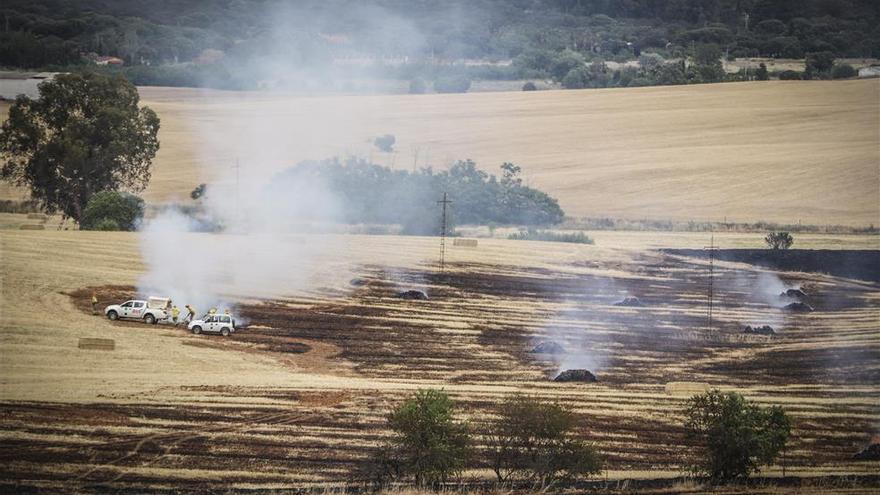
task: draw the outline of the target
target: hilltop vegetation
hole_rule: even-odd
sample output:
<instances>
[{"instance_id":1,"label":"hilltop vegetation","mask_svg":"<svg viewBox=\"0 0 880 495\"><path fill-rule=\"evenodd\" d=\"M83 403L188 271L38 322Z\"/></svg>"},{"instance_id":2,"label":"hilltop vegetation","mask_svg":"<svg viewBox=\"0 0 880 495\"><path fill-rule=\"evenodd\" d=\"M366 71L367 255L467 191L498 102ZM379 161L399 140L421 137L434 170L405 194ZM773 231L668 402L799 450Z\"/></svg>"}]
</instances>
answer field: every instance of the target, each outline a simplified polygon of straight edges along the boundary
<instances>
[{"instance_id":1,"label":"hilltop vegetation","mask_svg":"<svg viewBox=\"0 0 880 495\"><path fill-rule=\"evenodd\" d=\"M295 87L324 77L335 80L362 77L441 80L454 76L488 79L550 78L570 87L663 84L715 81L723 78L716 63L723 53L730 57L758 57L803 58L812 53L826 53L833 57L880 57L880 6L869 0L745 0L632 0L624 3L601 0L523 0L512 2L489 0L442 2L387 0L362 2L308 0L294 4L273 0L220 2L213 0L181 3L164 0L82 0L77 2L8 0L0 12L0 65L21 68L71 67L89 63L86 54L120 57L126 66L120 70L136 84L249 88L266 83ZM602 62L636 60L644 54L642 70L608 70ZM687 68L662 61L689 58L697 68L688 74ZM465 59L481 61L475 64L454 64ZM493 64L502 60L513 60L513 64Z\"/></svg>"}]
</instances>

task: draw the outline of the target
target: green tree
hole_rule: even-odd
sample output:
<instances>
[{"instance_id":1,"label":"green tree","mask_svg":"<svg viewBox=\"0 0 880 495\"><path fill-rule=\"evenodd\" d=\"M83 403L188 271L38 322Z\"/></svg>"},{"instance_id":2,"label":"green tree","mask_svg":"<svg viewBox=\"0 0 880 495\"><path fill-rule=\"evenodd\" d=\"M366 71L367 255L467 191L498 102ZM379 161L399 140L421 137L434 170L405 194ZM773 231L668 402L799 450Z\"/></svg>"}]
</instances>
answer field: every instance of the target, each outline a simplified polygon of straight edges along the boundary
<instances>
[{"instance_id":1,"label":"green tree","mask_svg":"<svg viewBox=\"0 0 880 495\"><path fill-rule=\"evenodd\" d=\"M829 51L821 51L817 52L807 53L805 61L805 78L809 79L822 78L828 76L834 64L835 57L833 52Z\"/></svg>"},{"instance_id":2,"label":"green tree","mask_svg":"<svg viewBox=\"0 0 880 495\"><path fill-rule=\"evenodd\" d=\"M766 65L762 61L755 73L756 80L763 81L769 80L769 74Z\"/></svg>"},{"instance_id":3,"label":"green tree","mask_svg":"<svg viewBox=\"0 0 880 495\"><path fill-rule=\"evenodd\" d=\"M499 482L518 480L527 480L545 489L554 484L592 475L601 472L603 463L599 455L593 447L573 435L577 420L571 410L555 403L544 402L533 397L514 395L505 400L497 409L497 418L488 427L486 434L491 466Z\"/></svg>"},{"instance_id":4,"label":"green tree","mask_svg":"<svg viewBox=\"0 0 880 495\"><path fill-rule=\"evenodd\" d=\"M794 241L793 238L789 232L772 232L767 234L764 239L766 244L772 249L777 250L785 250L790 248Z\"/></svg>"},{"instance_id":5,"label":"green tree","mask_svg":"<svg viewBox=\"0 0 880 495\"><path fill-rule=\"evenodd\" d=\"M111 230L124 230L128 231L135 230L139 221L143 217L144 207L144 201L135 195L114 191L103 191L92 196L84 209L80 225L82 230L110 230L99 227L108 220L116 224L117 228Z\"/></svg>"},{"instance_id":6,"label":"green tree","mask_svg":"<svg viewBox=\"0 0 880 495\"><path fill-rule=\"evenodd\" d=\"M845 79L855 77L858 75L858 71L852 66L848 64L835 64L831 71L831 75L832 79Z\"/></svg>"},{"instance_id":7,"label":"green tree","mask_svg":"<svg viewBox=\"0 0 880 495\"><path fill-rule=\"evenodd\" d=\"M763 408L746 400L739 394L733 392L723 393L715 389L690 399L686 412L685 427L688 439L697 446L689 465L695 474L708 477L712 482L723 483L739 478L747 478L751 473L759 471L760 466L772 464L784 447L790 434L790 422L784 410L778 406Z\"/></svg>"},{"instance_id":8,"label":"green tree","mask_svg":"<svg viewBox=\"0 0 880 495\"><path fill-rule=\"evenodd\" d=\"M418 391L388 416L388 423L394 434L389 446L381 456L384 464L394 464L394 470L402 475L412 475L417 486L432 486L445 481L461 472L468 458L469 442L469 433L467 424L456 420L454 404L445 392L433 389Z\"/></svg>"},{"instance_id":9,"label":"green tree","mask_svg":"<svg viewBox=\"0 0 880 495\"><path fill-rule=\"evenodd\" d=\"M159 146L158 138L159 119L149 107L138 108L138 92L133 85L120 77L110 77L93 73L60 75L39 85L40 99L33 100L25 96L18 96L10 108L8 118L0 131L0 156L4 161L0 174L1 179L16 185L28 187L33 197L47 213L61 212L64 218L72 218L78 222L82 220L85 206L93 195L101 191L127 189L136 192L143 190L149 181L151 163Z\"/></svg>"}]
</instances>

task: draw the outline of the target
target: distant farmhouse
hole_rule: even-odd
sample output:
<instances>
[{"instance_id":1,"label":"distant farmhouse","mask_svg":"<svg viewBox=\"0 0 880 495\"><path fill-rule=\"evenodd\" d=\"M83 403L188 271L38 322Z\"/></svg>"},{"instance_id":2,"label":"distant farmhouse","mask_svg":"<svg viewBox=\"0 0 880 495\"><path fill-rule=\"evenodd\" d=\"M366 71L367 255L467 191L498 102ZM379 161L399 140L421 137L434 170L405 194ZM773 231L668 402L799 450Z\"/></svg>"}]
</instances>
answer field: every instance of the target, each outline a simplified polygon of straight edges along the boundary
<instances>
[{"instance_id":1,"label":"distant farmhouse","mask_svg":"<svg viewBox=\"0 0 880 495\"><path fill-rule=\"evenodd\" d=\"M39 97L38 85L46 80L50 80L60 73L50 72L6 72L0 71L0 100L13 100L19 95L24 95L35 99Z\"/></svg>"}]
</instances>

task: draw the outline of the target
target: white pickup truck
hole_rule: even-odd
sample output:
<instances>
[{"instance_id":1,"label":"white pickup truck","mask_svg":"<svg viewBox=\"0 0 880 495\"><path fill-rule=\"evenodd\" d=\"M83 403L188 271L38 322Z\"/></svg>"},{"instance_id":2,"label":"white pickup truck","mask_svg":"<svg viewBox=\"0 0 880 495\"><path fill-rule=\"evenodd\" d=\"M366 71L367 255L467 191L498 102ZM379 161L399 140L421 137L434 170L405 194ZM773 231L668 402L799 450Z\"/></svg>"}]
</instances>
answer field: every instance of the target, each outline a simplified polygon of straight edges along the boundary
<instances>
[{"instance_id":1,"label":"white pickup truck","mask_svg":"<svg viewBox=\"0 0 880 495\"><path fill-rule=\"evenodd\" d=\"M141 319L146 323L151 324L155 324L162 320L166 320L168 317L167 309L170 308L170 299L158 297L151 297L146 300L130 300L118 305L110 305L105 308L105 315L111 320L116 320L120 318L133 319Z\"/></svg>"},{"instance_id":2,"label":"white pickup truck","mask_svg":"<svg viewBox=\"0 0 880 495\"><path fill-rule=\"evenodd\" d=\"M195 334L199 334L203 332L210 333L218 333L224 336L228 336L235 331L235 320L229 315L216 315L207 315L200 319L192 321L188 324L188 329Z\"/></svg>"}]
</instances>

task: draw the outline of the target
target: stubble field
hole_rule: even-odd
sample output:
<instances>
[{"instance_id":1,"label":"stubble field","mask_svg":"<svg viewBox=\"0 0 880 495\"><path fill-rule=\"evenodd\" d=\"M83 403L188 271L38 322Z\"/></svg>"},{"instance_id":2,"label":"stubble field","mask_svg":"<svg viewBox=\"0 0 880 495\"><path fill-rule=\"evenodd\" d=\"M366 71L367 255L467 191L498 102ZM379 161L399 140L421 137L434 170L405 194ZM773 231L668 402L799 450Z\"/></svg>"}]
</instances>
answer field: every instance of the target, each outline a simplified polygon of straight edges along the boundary
<instances>
[{"instance_id":1,"label":"stubble field","mask_svg":"<svg viewBox=\"0 0 880 495\"><path fill-rule=\"evenodd\" d=\"M162 120L161 145L146 198L153 202L188 200L188 193L201 182L234 183L236 159L244 188L250 176L264 178L301 160L356 155L398 168L431 166L442 170L453 160L472 158L485 170L495 173L505 160L523 166L527 182L556 196L569 215L683 220L752 222L762 220L788 223L866 225L876 224L880 211L880 79L845 81L781 81L601 90L475 93L458 95L311 96L148 87L140 88L142 102L156 110ZM371 145L373 137L392 133L397 140L395 153L381 153ZM0 198L20 197L20 193L3 186Z\"/></svg>"},{"instance_id":2,"label":"stubble field","mask_svg":"<svg viewBox=\"0 0 880 495\"><path fill-rule=\"evenodd\" d=\"M340 247L325 257L314 275L322 281L311 289L268 300L255 300L242 293L239 314L249 325L229 339L193 335L174 327L112 322L89 313L88 296L96 289L102 305L134 296L133 284L142 270L136 234L67 231L32 232L8 230L3 232L2 399L2 475L8 487L64 490L229 489L269 490L357 481L365 460L388 433L382 417L416 387L441 387L449 391L476 428L491 415L492 405L510 393L527 393L569 404L581 415L580 434L593 441L608 458L607 479L665 478L679 475L688 449L680 423L685 399L709 386L738 391L763 404L783 404L794 418L794 435L784 458L788 476L871 475L878 464L851 459L875 432L880 396L880 338L877 321L880 297L877 285L818 274L784 273L781 281L805 288L816 312L787 314L758 290L768 273L743 264L715 263L716 312L713 329L706 328L706 262L664 254L634 245L615 247L480 239L477 249L452 248L448 273L436 272L436 239L381 236L338 236L330 239ZM550 381L562 365L530 352L535 343L551 338L571 349L574 362L590 362L600 381L595 384L561 384ZM115 339L114 351L78 349L82 336ZM780 334L774 337L742 335L742 325L772 323ZM404 287L426 290L430 301L402 301L393 295ZM613 305L628 294L641 298L645 307L626 308ZM465 477L488 479L486 466L475 460ZM186 242L210 242L210 234L192 234ZM781 466L772 466L765 474L780 476Z\"/></svg>"}]
</instances>

